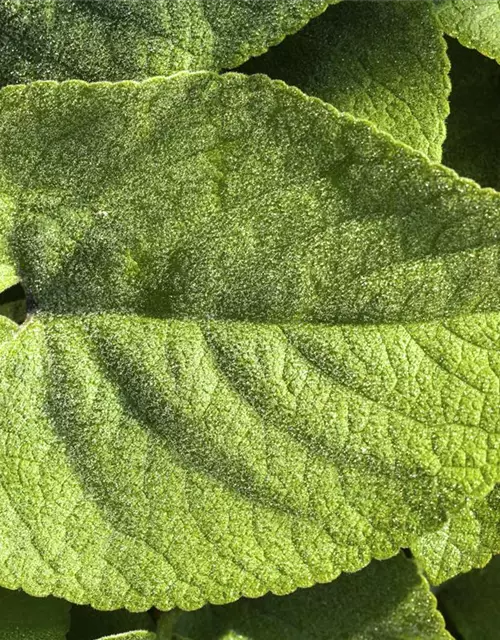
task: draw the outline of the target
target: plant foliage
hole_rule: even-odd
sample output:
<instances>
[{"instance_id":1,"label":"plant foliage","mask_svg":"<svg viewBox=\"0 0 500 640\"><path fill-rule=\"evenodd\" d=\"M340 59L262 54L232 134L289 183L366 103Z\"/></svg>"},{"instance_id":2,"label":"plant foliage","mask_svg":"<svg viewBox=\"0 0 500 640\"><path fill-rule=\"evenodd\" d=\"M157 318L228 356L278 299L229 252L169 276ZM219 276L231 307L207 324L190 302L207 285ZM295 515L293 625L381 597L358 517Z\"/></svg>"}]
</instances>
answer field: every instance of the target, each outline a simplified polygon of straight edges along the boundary
<instances>
[{"instance_id":1,"label":"plant foliage","mask_svg":"<svg viewBox=\"0 0 500 640\"><path fill-rule=\"evenodd\" d=\"M500 15L497 2L268 0L0 0L0 269L0 640L182 640L446 639L459 632L466 638L491 638L496 621L487 604L495 592L496 559L477 574L500 549L500 199L498 174ZM428 581L439 587L439 605L449 624L446 630ZM482 595L462 605L460 600L474 584Z\"/></svg>"}]
</instances>

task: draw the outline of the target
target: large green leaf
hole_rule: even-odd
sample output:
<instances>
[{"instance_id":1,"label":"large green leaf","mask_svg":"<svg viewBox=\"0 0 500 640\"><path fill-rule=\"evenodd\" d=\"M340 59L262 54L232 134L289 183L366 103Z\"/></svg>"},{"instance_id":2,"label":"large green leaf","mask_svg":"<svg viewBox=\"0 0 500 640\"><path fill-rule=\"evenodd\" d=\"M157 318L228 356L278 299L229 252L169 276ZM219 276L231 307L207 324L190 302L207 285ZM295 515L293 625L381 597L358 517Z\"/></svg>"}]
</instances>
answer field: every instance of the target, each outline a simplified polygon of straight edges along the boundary
<instances>
[{"instance_id":1,"label":"large green leaf","mask_svg":"<svg viewBox=\"0 0 500 640\"><path fill-rule=\"evenodd\" d=\"M500 6L497 0L434 0L437 14L440 24L447 34L456 38L466 47L474 48L483 54L500 62Z\"/></svg>"},{"instance_id":2,"label":"large green leaf","mask_svg":"<svg viewBox=\"0 0 500 640\"><path fill-rule=\"evenodd\" d=\"M266 77L196 73L134 84L42 83L0 91L0 188L16 205L8 247L38 310L0 350L0 538L0 582L105 608L192 608L272 591L281 594L363 567L372 557L388 557L426 531L437 529L468 497L486 496L498 478L500 333L498 257L500 195L469 182L357 120Z\"/></svg>"},{"instance_id":3,"label":"large green leaf","mask_svg":"<svg viewBox=\"0 0 500 640\"><path fill-rule=\"evenodd\" d=\"M35 598L18 591L11 591L4 589L0 589L0 640L65 640L67 631L69 627L69 604L54 598Z\"/></svg>"},{"instance_id":4,"label":"large green leaf","mask_svg":"<svg viewBox=\"0 0 500 640\"><path fill-rule=\"evenodd\" d=\"M433 584L439 584L453 577L459 573L464 573L472 569L485 566L494 554L500 553L500 487L498 484L493 491L484 499L476 503L466 505L462 510L452 516L442 529L425 535L413 545L412 549Z\"/></svg>"},{"instance_id":5,"label":"large green leaf","mask_svg":"<svg viewBox=\"0 0 500 640\"><path fill-rule=\"evenodd\" d=\"M210 605L196 612L183 614L174 629L182 636L197 640L332 640L388 640L393 639L422 640L434 640L452 638L445 630L443 618L436 610L436 602L426 581L419 575L414 563L401 555L383 562L375 561L359 573L342 575L333 583L298 591L287 597L269 595L256 600L241 600L237 603L220 607Z\"/></svg>"},{"instance_id":6,"label":"large green leaf","mask_svg":"<svg viewBox=\"0 0 500 640\"><path fill-rule=\"evenodd\" d=\"M322 12L332 0L195 0L0 0L0 23L3 29L0 44L0 84L16 83L37 79L59 79L113 80L143 78L154 75L166 75L182 70L231 68L264 51L301 27L312 17Z\"/></svg>"},{"instance_id":7,"label":"large green leaf","mask_svg":"<svg viewBox=\"0 0 500 640\"><path fill-rule=\"evenodd\" d=\"M498 605L500 598L500 556L496 556L484 569L478 569L457 577L443 586L439 593L440 605L453 626L464 640L497 640L500 627L500 609Z\"/></svg>"},{"instance_id":8,"label":"large green leaf","mask_svg":"<svg viewBox=\"0 0 500 640\"><path fill-rule=\"evenodd\" d=\"M341 110L369 120L392 135L437 160L441 158L442 146L445 136L445 120L449 112L448 101L450 86L448 75L449 63L446 54L446 44L429 2L417 0L411 1L364 2L344 0L340 5L331 7L321 16L312 21L301 31L270 50L266 55L250 61L242 69L249 73L262 72L297 86L308 94L317 96Z\"/></svg>"},{"instance_id":9,"label":"large green leaf","mask_svg":"<svg viewBox=\"0 0 500 640\"><path fill-rule=\"evenodd\" d=\"M451 112L447 122L447 137L444 148L443 162L462 175L475 179L484 187L500 188L500 65L475 51L467 49L459 44L455 39L449 39L449 52L452 64L451 75L453 88L451 96Z\"/></svg>"}]
</instances>

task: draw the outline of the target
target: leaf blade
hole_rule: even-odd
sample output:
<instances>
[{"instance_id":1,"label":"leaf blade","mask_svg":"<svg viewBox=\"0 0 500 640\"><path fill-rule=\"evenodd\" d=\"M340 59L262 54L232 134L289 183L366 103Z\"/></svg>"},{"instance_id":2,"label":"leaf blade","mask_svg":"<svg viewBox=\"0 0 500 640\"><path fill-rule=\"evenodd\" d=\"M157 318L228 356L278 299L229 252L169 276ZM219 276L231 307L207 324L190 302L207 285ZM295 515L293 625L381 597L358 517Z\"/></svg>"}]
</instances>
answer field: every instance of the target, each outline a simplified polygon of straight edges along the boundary
<instances>
[{"instance_id":1,"label":"leaf blade","mask_svg":"<svg viewBox=\"0 0 500 640\"><path fill-rule=\"evenodd\" d=\"M14 437L31 455L21 486L13 456L4 448L2 507L8 515L2 522L4 583L57 594L102 608L196 608L208 601L221 603L266 592L284 593L363 567L372 557L387 558L423 532L435 529L470 496L486 496L498 479L498 292L496 271L500 196L454 174L361 122L266 77L197 73L137 84L43 83L0 91L0 190L14 202L8 245L25 274L25 282L39 308L31 322L6 342L0 355L1 435L6 444ZM39 519L40 504L26 489L39 483L43 474L43 523Z\"/></svg>"},{"instance_id":2,"label":"leaf blade","mask_svg":"<svg viewBox=\"0 0 500 640\"><path fill-rule=\"evenodd\" d=\"M239 65L253 55L257 55L299 29L312 17L322 12L332 0L280 0L272 4L259 0L248 2L237 0L214 3L208 0L157 0L153 3L144 3L137 0L116 0L105 5L88 0L27 0L20 3L4 0L0 6L3 36L0 52L0 85L22 83L34 80L59 80L78 78L90 81L136 79L157 75L168 75L183 70L218 70Z\"/></svg>"},{"instance_id":3,"label":"leaf blade","mask_svg":"<svg viewBox=\"0 0 500 640\"><path fill-rule=\"evenodd\" d=\"M449 67L445 42L432 10L432 2L420 1L410 3L392 2L361 2L345 0L337 6L332 6L323 14L309 23L305 28L262 57L251 60L241 69L247 73L264 73L273 78L280 79L330 103L340 110L372 122L398 139L428 155L434 160L440 161L446 132L445 121L449 113L448 102L450 87L448 76Z\"/></svg>"}]
</instances>

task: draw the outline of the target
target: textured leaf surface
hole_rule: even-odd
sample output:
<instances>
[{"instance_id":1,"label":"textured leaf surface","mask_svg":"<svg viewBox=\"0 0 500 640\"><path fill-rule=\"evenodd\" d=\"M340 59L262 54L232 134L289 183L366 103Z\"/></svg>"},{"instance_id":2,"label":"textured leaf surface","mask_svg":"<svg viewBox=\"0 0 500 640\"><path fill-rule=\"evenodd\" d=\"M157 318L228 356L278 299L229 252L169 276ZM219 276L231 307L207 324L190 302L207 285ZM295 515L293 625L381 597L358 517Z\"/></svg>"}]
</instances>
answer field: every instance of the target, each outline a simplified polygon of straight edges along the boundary
<instances>
[{"instance_id":1,"label":"textured leaf surface","mask_svg":"<svg viewBox=\"0 0 500 640\"><path fill-rule=\"evenodd\" d=\"M500 188L500 65L477 52L463 47L455 39L449 39L449 53L452 65L451 74L453 90L451 96L451 112L447 122L447 137L444 148L443 162L456 170L460 174L474 179L485 187Z\"/></svg>"},{"instance_id":2,"label":"textured leaf surface","mask_svg":"<svg viewBox=\"0 0 500 640\"><path fill-rule=\"evenodd\" d=\"M11 591L4 589L0 589L0 640L65 640L67 631L69 627L69 611L70 605L61 600L50 598L41 599L32 597L19 591Z\"/></svg>"},{"instance_id":3,"label":"textured leaf surface","mask_svg":"<svg viewBox=\"0 0 500 640\"><path fill-rule=\"evenodd\" d=\"M482 567L488 563L492 555L500 553L500 488L498 484L489 496L475 504L465 506L461 511L453 515L441 530L424 535L412 548L421 565L433 584L439 584L451 578L460 573L464 573L474 568Z\"/></svg>"},{"instance_id":4,"label":"textured leaf surface","mask_svg":"<svg viewBox=\"0 0 500 640\"><path fill-rule=\"evenodd\" d=\"M445 120L448 113L448 98L450 86L448 76L449 64L446 54L446 45L429 2L422 1L402 2L398 1L366 2L345 0L341 4L329 8L324 14L310 22L303 30L272 49L264 56L250 61L242 69L249 73L262 72L296 86L310 95L317 96L341 110L369 120L392 135L437 160L441 158L442 146L445 136Z\"/></svg>"},{"instance_id":5,"label":"textured leaf surface","mask_svg":"<svg viewBox=\"0 0 500 640\"><path fill-rule=\"evenodd\" d=\"M435 0L436 12L441 25L447 34L456 38L466 47L476 49L483 54L500 62L500 5L498 0Z\"/></svg>"},{"instance_id":6,"label":"textured leaf surface","mask_svg":"<svg viewBox=\"0 0 500 640\"><path fill-rule=\"evenodd\" d=\"M146 631L133 631L131 632L123 633L115 635L103 637L97 640L159 640L157 635L155 633Z\"/></svg>"},{"instance_id":7,"label":"textured leaf surface","mask_svg":"<svg viewBox=\"0 0 500 640\"><path fill-rule=\"evenodd\" d=\"M167 75L182 70L231 68L264 51L301 27L312 17L321 13L332 0L199 0L107 0L103 2L92 0L0 0L0 22L2 26L2 38L0 42L0 84L9 84L39 79L62 79L109 80L136 79L154 75Z\"/></svg>"},{"instance_id":8,"label":"textured leaf surface","mask_svg":"<svg viewBox=\"0 0 500 640\"><path fill-rule=\"evenodd\" d=\"M103 612L82 606L73 606L71 610L71 625L67 640L95 640L104 636L115 635L136 630L150 630L154 628L154 624L152 618L148 613L134 614L124 610L109 612Z\"/></svg>"},{"instance_id":9,"label":"textured leaf surface","mask_svg":"<svg viewBox=\"0 0 500 640\"><path fill-rule=\"evenodd\" d=\"M498 636L498 631L500 627L500 609L498 605L500 598L500 556L496 556L484 569L477 569L455 578L443 586L439 593L440 604L447 617L464 640L495 640Z\"/></svg>"},{"instance_id":10,"label":"textured leaf surface","mask_svg":"<svg viewBox=\"0 0 500 640\"><path fill-rule=\"evenodd\" d=\"M17 205L8 244L39 311L0 350L0 482L0 580L8 586L26 585L38 593L52 592L104 608L192 608L272 591L279 594L365 566L371 557L386 558L424 532L435 529L470 496L487 495L498 477L500 334L498 259L500 196L462 179L364 124L267 77L198 73L134 84L42 83L0 91L0 189Z\"/></svg>"},{"instance_id":11,"label":"textured leaf surface","mask_svg":"<svg viewBox=\"0 0 500 640\"><path fill-rule=\"evenodd\" d=\"M392 559L382 562L375 561L360 572L353 574L344 574L332 583L298 591L288 597L270 596L254 600L244 600L222 607L208 606L194 613L183 614L175 629L180 635L197 640L293 640L387 640L391 638L420 639L434 640L452 638L444 629L444 621L436 609L436 602L426 581L419 575L414 563L400 555Z\"/></svg>"}]
</instances>

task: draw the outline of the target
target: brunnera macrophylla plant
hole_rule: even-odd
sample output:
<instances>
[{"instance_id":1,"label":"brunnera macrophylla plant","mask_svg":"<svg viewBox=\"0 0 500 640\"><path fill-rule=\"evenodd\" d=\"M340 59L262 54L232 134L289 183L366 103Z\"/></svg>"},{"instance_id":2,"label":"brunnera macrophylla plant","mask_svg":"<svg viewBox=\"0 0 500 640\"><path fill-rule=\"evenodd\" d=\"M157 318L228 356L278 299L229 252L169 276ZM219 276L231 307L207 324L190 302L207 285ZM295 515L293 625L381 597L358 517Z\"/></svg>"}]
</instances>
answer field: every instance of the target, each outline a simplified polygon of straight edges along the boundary
<instances>
[{"instance_id":1,"label":"brunnera macrophylla plant","mask_svg":"<svg viewBox=\"0 0 500 640\"><path fill-rule=\"evenodd\" d=\"M151 0L0 0L0 437L0 640L191 639L300 640L418 638L494 638L494 589L500 580L497 560L480 570L500 549L500 197L500 9L497 1ZM467 602L468 589L484 595Z\"/></svg>"}]
</instances>

